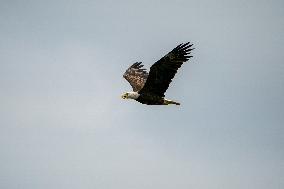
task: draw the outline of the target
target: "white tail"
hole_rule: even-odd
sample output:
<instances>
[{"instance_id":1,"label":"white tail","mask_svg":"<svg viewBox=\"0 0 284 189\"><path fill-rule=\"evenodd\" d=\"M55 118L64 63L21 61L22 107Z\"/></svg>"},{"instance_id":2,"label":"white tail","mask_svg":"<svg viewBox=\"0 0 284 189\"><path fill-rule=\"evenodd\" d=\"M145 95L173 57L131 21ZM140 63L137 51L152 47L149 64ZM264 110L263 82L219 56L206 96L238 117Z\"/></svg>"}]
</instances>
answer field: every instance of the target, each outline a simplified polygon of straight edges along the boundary
<instances>
[{"instance_id":1,"label":"white tail","mask_svg":"<svg viewBox=\"0 0 284 189\"><path fill-rule=\"evenodd\" d=\"M176 105L180 105L180 103L170 100L166 99L164 99L164 105L175 104Z\"/></svg>"}]
</instances>

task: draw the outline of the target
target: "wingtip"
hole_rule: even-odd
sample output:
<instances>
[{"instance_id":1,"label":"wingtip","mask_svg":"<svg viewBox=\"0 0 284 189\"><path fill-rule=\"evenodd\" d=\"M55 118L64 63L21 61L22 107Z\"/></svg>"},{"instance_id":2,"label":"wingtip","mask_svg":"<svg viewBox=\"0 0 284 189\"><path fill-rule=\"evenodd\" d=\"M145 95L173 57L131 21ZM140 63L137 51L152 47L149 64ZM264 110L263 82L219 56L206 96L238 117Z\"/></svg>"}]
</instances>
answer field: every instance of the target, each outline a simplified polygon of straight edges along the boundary
<instances>
[{"instance_id":1,"label":"wingtip","mask_svg":"<svg viewBox=\"0 0 284 189\"><path fill-rule=\"evenodd\" d=\"M184 51L188 51L188 49L190 49L189 51L192 50L194 50L189 48L192 47L193 45L193 43L187 42L186 43L182 43L178 45L175 49Z\"/></svg>"}]
</instances>

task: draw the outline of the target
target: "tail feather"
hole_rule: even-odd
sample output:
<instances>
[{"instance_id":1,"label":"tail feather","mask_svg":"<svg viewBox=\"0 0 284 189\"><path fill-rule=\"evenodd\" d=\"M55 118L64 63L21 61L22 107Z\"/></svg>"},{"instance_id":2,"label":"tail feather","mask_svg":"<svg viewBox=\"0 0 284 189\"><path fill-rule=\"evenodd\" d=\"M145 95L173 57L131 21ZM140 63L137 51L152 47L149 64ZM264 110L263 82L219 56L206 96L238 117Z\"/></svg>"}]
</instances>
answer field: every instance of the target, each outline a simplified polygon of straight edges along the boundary
<instances>
[{"instance_id":1,"label":"tail feather","mask_svg":"<svg viewBox=\"0 0 284 189\"><path fill-rule=\"evenodd\" d=\"M175 104L175 105L179 105L181 104L172 100L164 99L164 105Z\"/></svg>"},{"instance_id":2,"label":"tail feather","mask_svg":"<svg viewBox=\"0 0 284 189\"><path fill-rule=\"evenodd\" d=\"M171 105L172 104L179 105L181 104L178 102L172 101Z\"/></svg>"}]
</instances>

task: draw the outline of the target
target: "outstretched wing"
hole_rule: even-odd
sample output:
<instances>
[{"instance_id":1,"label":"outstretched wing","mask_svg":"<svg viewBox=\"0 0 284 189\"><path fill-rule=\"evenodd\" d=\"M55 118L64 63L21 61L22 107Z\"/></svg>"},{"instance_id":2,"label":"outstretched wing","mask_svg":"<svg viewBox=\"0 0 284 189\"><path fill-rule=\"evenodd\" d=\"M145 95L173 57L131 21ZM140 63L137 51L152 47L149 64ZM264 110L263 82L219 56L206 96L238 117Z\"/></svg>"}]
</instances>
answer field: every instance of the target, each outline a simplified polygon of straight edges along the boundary
<instances>
[{"instance_id":1,"label":"outstretched wing","mask_svg":"<svg viewBox=\"0 0 284 189\"><path fill-rule=\"evenodd\" d=\"M158 61L151 66L148 78L144 86L139 92L140 93L151 93L164 97L164 93L165 93L169 86L169 85L177 72L178 68L180 68L182 64L192 57L192 56L189 55L194 48L190 48L194 44L190 44L188 41L188 43L182 44L179 45L166 55Z\"/></svg>"},{"instance_id":2,"label":"outstretched wing","mask_svg":"<svg viewBox=\"0 0 284 189\"><path fill-rule=\"evenodd\" d=\"M133 89L133 91L137 92L138 91L142 89L147 79L148 75L147 70L141 67L143 67L142 62L137 62L135 63L129 67L123 75L124 78L129 82Z\"/></svg>"}]
</instances>

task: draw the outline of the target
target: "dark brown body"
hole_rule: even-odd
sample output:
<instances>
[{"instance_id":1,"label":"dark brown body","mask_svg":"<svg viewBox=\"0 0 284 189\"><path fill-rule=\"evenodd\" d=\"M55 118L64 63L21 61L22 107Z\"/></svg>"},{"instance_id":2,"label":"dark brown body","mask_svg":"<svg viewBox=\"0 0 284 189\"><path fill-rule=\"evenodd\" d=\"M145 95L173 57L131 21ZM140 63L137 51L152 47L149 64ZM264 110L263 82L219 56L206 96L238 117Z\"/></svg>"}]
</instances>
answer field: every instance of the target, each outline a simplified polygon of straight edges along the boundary
<instances>
[{"instance_id":1,"label":"dark brown body","mask_svg":"<svg viewBox=\"0 0 284 189\"><path fill-rule=\"evenodd\" d=\"M140 94L140 96L135 100L143 104L152 105L167 105L171 104L180 105L180 103L170 100L168 100L163 97L153 94L145 93L147 94Z\"/></svg>"},{"instance_id":2,"label":"dark brown body","mask_svg":"<svg viewBox=\"0 0 284 189\"><path fill-rule=\"evenodd\" d=\"M149 94L140 94L140 96L135 100L143 104L152 105L165 105L164 102L164 98L156 95L154 93L153 95Z\"/></svg>"}]
</instances>

